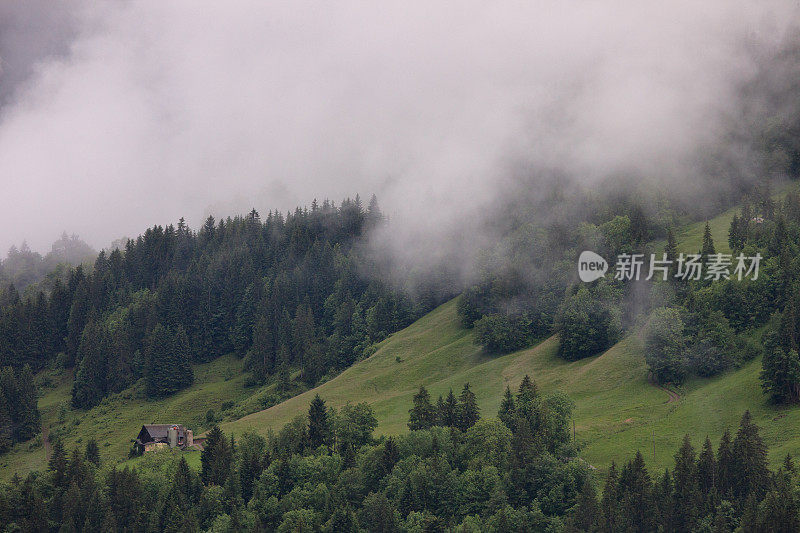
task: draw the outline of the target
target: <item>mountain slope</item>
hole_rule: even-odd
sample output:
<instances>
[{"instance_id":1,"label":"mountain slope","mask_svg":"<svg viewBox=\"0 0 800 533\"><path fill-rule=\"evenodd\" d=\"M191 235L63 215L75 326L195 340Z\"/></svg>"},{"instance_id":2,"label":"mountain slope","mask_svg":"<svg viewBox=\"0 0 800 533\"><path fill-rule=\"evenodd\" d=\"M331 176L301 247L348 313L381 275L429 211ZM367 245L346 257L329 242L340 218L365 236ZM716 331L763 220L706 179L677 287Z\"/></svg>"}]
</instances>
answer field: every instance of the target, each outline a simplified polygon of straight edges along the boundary
<instances>
[{"instance_id":1,"label":"mountain slope","mask_svg":"<svg viewBox=\"0 0 800 533\"><path fill-rule=\"evenodd\" d=\"M800 408L776 408L768 403L759 385L760 359L753 360L742 368L711 379L694 379L684 386L679 397L648 382L642 343L636 335L629 336L601 355L575 362L566 362L556 356L557 340L554 336L531 348L500 357L486 356L473 342L473 334L460 326L454 301L450 301L385 341L373 356L358 363L329 382L273 407L223 425L224 431L239 434L249 430L263 434L277 429L297 415L305 412L314 394L318 393L332 405L337 407L349 402L366 401L372 406L379 421L378 434L395 434L407 431L406 424L412 396L423 383L435 398L452 388L457 394L464 382L470 382L484 416L495 416L506 384L515 388L525 374L531 374L545 394L560 389L575 401L576 440L583 446L582 457L604 471L613 460L619 462L640 449L649 463L660 469L672 465L672 455L686 433L698 447L707 434L715 443L726 427L735 430L742 413L750 408L770 448L770 461L776 465L787 453L800 454Z\"/></svg>"}]
</instances>

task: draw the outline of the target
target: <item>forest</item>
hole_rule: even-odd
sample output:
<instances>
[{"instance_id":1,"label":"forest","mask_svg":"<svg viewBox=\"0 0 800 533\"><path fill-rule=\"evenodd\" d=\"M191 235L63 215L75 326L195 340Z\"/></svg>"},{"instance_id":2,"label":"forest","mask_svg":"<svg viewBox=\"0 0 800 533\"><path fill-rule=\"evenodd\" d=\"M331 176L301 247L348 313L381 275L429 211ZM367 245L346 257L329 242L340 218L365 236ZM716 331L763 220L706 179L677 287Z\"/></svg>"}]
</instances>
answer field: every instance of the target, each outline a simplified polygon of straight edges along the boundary
<instances>
[{"instance_id":1,"label":"forest","mask_svg":"<svg viewBox=\"0 0 800 533\"><path fill-rule=\"evenodd\" d=\"M749 412L744 413L734 435L726 430L716 451L707 437L698 451L687 436L674 455L674 467L663 472L648 472L641 451L618 467L612 464L603 482L577 453L570 434L571 403L568 397L541 394L534 380L526 375L514 394L508 387L497 417L482 417L471 399L467 383L458 399L451 396L434 406L422 386L409 411L409 433L396 437L374 437L376 420L368 404L350 404L336 411L317 395L304 414L268 438L247 432L237 439L215 426L208 434L197 473L180 453L149 453L145 469L101 465L95 440L70 451L57 441L46 472L14 477L0 493L0 524L6 531L325 531L338 532L449 531L466 532L579 531L590 532L711 531L793 532L800 527L796 489L799 474L790 456L776 472L767 467L766 448Z\"/></svg>"}]
</instances>

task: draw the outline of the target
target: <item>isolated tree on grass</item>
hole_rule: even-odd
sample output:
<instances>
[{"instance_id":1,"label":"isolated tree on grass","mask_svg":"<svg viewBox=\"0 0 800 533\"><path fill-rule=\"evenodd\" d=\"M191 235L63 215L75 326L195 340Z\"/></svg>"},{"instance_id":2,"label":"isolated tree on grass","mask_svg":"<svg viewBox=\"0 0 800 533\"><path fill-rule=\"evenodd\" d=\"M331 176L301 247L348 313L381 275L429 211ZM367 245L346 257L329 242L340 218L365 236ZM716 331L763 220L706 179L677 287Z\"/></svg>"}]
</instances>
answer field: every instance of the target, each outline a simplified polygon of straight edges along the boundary
<instances>
[{"instance_id":1,"label":"isolated tree on grass","mask_svg":"<svg viewBox=\"0 0 800 533\"><path fill-rule=\"evenodd\" d=\"M658 383L682 383L686 375L686 363L685 359L686 345L686 339L684 335L684 325L678 310L673 308L657 308L652 314L646 328L645 335L645 359L653 375Z\"/></svg>"},{"instance_id":2,"label":"isolated tree on grass","mask_svg":"<svg viewBox=\"0 0 800 533\"><path fill-rule=\"evenodd\" d=\"M85 451L85 459L96 466L100 466L100 457L99 448L96 440L92 436L87 443Z\"/></svg>"},{"instance_id":3,"label":"isolated tree on grass","mask_svg":"<svg viewBox=\"0 0 800 533\"><path fill-rule=\"evenodd\" d=\"M706 222L703 235L701 251L700 252L704 260L706 260L712 255L716 253L716 252L711 232L709 223Z\"/></svg>"}]
</instances>

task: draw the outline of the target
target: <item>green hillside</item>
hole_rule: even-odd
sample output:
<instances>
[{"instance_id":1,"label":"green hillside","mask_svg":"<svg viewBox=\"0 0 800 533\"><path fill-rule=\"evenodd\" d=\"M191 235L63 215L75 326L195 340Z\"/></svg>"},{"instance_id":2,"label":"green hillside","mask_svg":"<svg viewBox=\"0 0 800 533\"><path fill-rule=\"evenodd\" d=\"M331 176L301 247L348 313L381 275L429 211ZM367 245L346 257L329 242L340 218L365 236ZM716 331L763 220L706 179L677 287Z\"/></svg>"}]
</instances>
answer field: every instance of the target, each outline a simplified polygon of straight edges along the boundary
<instances>
[{"instance_id":1,"label":"green hillside","mask_svg":"<svg viewBox=\"0 0 800 533\"><path fill-rule=\"evenodd\" d=\"M640 340L634 336L628 337L600 356L573 362L564 361L556 357L557 339L551 338L532 348L496 358L483 355L473 343L472 334L460 326L453 300L385 341L373 356L357 364L329 382L271 408L223 425L224 430L235 433L251 430L262 433L279 428L293 417L306 410L313 395L318 393L334 406L363 401L371 404L379 421L377 433L394 434L406 431L407 414L413 396L420 384L425 384L434 398L452 388L457 392L467 380L476 395L484 416L495 416L506 384L516 387L525 374L533 376L545 393L560 389L576 402L575 416L576 438L583 446L583 458L603 470L613 460L621 461L641 449L651 464L655 439L655 463L660 469L672 463L672 456L684 434L689 433L697 443L707 435L715 440L727 426L734 429L745 408L752 411L770 447L770 459L776 464L788 453L800 453L800 408L777 409L767 404L759 385L760 360L754 360L741 369L710 380L693 380L683 388L680 399L673 401L667 392L649 383Z\"/></svg>"},{"instance_id":2,"label":"green hillside","mask_svg":"<svg viewBox=\"0 0 800 533\"><path fill-rule=\"evenodd\" d=\"M105 398L101 404L87 411L70 409L72 378L69 373L55 376L45 375L50 385L45 387L39 401L43 427L62 433L66 447L83 446L93 436L98 443L103 461L116 463L126 459L132 440L136 437L143 423L180 423L196 429L203 429L207 411L212 408L218 416L228 411L232 412L256 391L244 387L245 376L241 371L241 361L232 356L224 356L212 362L194 366L195 382L193 386L172 396L155 401L146 399L141 383L118 394ZM18 444L9 452L0 456L0 479L8 479L15 473L23 474L46 467L45 447L40 436L30 442Z\"/></svg>"},{"instance_id":3,"label":"green hillside","mask_svg":"<svg viewBox=\"0 0 800 533\"><path fill-rule=\"evenodd\" d=\"M158 401L146 400L141 384L105 399L100 405L87 411L70 409L71 374L46 372L39 376L42 394L39 401L44 426L63 435L67 447L84 445L93 435L98 441L104 461L116 463L126 460L130 442L143 422L182 423L200 432L210 425L205 413L211 408L227 433L239 434L250 429L262 434L278 429L295 416L305 412L313 395L319 392L333 407L364 400L372 406L379 421L376 434L404 433L412 396L423 383L435 398L452 388L458 394L464 382L470 382L484 416L495 416L506 384L515 388L526 373L534 377L545 393L561 389L575 401L575 436L583 447L582 456L603 471L612 460L621 461L638 449L652 462L655 442L655 463L659 468L672 464L672 455L683 435L689 433L698 445L706 435L717 440L725 427L735 428L744 409L751 409L765 436L773 463L779 462L786 453L800 453L800 409L769 406L759 386L760 359L713 379L692 379L681 389L679 400L648 382L641 341L633 334L599 356L568 363L556 357L557 338L550 338L534 347L500 357L488 356L474 342L474 334L460 325L454 301L450 301L379 344L376 352L331 380L307 392L265 410L260 410L272 387L246 388L239 358L224 356L210 363L195 366L195 385L172 396ZM45 467L45 446L40 436L31 442L19 444L0 458L0 479ZM678 233L679 249L688 252L699 248L705 222L684 226ZM735 210L729 210L709 222L718 250L727 251L727 228Z\"/></svg>"}]
</instances>

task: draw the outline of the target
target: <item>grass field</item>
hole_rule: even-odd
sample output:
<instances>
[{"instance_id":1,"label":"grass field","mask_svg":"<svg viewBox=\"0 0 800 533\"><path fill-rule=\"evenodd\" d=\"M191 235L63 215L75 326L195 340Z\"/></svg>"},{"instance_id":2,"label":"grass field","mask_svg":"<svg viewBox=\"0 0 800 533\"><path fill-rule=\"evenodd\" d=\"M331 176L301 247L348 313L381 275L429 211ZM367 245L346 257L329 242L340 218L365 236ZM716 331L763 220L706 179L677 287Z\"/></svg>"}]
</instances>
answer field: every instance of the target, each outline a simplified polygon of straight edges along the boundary
<instances>
[{"instance_id":1,"label":"grass field","mask_svg":"<svg viewBox=\"0 0 800 533\"><path fill-rule=\"evenodd\" d=\"M434 398L452 388L457 394L464 382L470 382L484 416L495 416L505 385L516 387L525 374L531 374L545 393L560 389L575 401L576 438L583 446L583 457L603 472L613 460L622 461L641 449L650 464L660 469L672 464L672 457L684 435L690 433L697 446L708 434L715 443L727 426L734 431L743 412L750 408L770 448L770 458L775 465L788 453L800 454L800 408L777 409L767 404L759 385L760 360L754 360L741 369L710 380L693 380L684 387L679 400L671 402L668 393L649 383L640 340L635 336L628 337L600 356L573 362L564 361L556 357L557 340L551 337L535 347L500 357L485 357L473 343L472 334L459 326L454 302L448 302L406 329L387 339L372 357L355 365L330 382L271 408L223 425L224 430L238 434L249 430L264 434L270 429L277 429L307 408L313 395L318 393L335 407L350 402L368 401L373 408L379 421L378 434L404 433L412 397L421 383L430 390Z\"/></svg>"},{"instance_id":2,"label":"grass field","mask_svg":"<svg viewBox=\"0 0 800 533\"><path fill-rule=\"evenodd\" d=\"M244 403L258 391L244 387L245 376L241 371L241 361L233 356L226 356L209 363L194 366L195 382L193 386L170 397L157 400L149 400L144 397L142 383L103 400L100 405L87 411L74 410L69 407L72 383L71 375L67 373L50 378L51 385L43 389L39 402L43 425L61 434L68 449L74 446L83 447L92 436L97 440L103 461L107 463L116 463L126 460L131 443L144 423L177 423L196 429L204 428L207 410L212 409L218 417L234 411L240 402ZM15 472L22 474L44 468L46 464L44 447L40 438L28 443L17 444L9 453L0 456L0 479L9 479Z\"/></svg>"}]
</instances>

